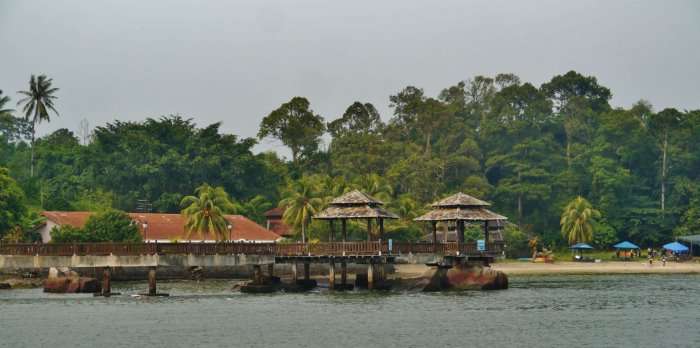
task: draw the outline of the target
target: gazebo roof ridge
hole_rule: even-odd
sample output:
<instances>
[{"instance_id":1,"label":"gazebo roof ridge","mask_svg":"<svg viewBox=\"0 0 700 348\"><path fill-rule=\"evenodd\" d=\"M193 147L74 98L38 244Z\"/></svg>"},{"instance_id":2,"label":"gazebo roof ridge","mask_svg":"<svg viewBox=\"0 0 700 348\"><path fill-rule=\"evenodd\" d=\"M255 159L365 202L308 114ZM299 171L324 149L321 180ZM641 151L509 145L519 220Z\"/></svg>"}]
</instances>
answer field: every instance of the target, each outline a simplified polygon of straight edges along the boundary
<instances>
[{"instance_id":1,"label":"gazebo roof ridge","mask_svg":"<svg viewBox=\"0 0 700 348\"><path fill-rule=\"evenodd\" d=\"M328 207L311 218L322 220L345 219L399 219L397 215L388 211L381 207L384 203L358 190L353 190L334 199L330 202Z\"/></svg>"},{"instance_id":2,"label":"gazebo roof ridge","mask_svg":"<svg viewBox=\"0 0 700 348\"><path fill-rule=\"evenodd\" d=\"M333 206L361 205L383 205L385 203L359 190L355 189L333 199L329 204Z\"/></svg>"},{"instance_id":3,"label":"gazebo roof ridge","mask_svg":"<svg viewBox=\"0 0 700 348\"><path fill-rule=\"evenodd\" d=\"M459 192L443 199L432 204L433 209L425 214L414 219L414 221L503 221L508 219L506 217L486 209L490 204L467 194Z\"/></svg>"},{"instance_id":4,"label":"gazebo roof ridge","mask_svg":"<svg viewBox=\"0 0 700 348\"><path fill-rule=\"evenodd\" d=\"M469 207L487 207L491 205L490 203L481 200L469 195L462 192L457 193L452 195L435 202L431 206L434 208L446 208Z\"/></svg>"}]
</instances>

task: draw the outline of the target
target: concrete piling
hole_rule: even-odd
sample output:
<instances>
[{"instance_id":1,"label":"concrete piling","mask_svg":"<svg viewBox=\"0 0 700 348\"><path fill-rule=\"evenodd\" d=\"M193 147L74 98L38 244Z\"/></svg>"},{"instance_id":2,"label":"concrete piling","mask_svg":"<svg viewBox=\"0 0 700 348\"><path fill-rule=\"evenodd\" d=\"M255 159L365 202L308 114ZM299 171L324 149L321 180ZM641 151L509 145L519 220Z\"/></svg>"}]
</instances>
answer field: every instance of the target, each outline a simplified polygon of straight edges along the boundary
<instances>
[{"instance_id":1,"label":"concrete piling","mask_svg":"<svg viewBox=\"0 0 700 348\"><path fill-rule=\"evenodd\" d=\"M104 267L103 271L101 288L101 292L102 296L106 296L107 297L111 295L111 279L110 268L108 267Z\"/></svg>"},{"instance_id":2,"label":"concrete piling","mask_svg":"<svg viewBox=\"0 0 700 348\"><path fill-rule=\"evenodd\" d=\"M335 262L333 258L331 258L329 264L329 281L328 279L329 285L329 290L334 290L335 286Z\"/></svg>"},{"instance_id":3,"label":"concrete piling","mask_svg":"<svg viewBox=\"0 0 700 348\"><path fill-rule=\"evenodd\" d=\"M148 283L149 287L148 294L150 296L155 296L157 295L156 274L156 267L151 267L149 268L148 277Z\"/></svg>"}]
</instances>

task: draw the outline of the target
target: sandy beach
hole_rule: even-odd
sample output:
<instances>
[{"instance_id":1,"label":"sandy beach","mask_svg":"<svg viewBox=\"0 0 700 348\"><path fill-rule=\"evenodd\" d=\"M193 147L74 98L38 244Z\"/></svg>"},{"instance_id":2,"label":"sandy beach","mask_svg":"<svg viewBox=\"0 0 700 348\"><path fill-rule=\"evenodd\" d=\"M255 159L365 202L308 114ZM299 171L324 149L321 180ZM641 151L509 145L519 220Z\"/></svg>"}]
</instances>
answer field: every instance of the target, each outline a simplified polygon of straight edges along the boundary
<instances>
[{"instance_id":1,"label":"sandy beach","mask_svg":"<svg viewBox=\"0 0 700 348\"><path fill-rule=\"evenodd\" d=\"M567 262L563 261L550 264L523 262L504 262L491 264L492 269L504 272L508 275L530 275L563 274L661 274L665 273L672 274L691 274L695 273L700 274L700 263L694 262L667 262L664 267L661 262L656 261L650 266L647 262L637 261L623 262L613 261L594 263L587 263ZM396 265L397 276L408 278L419 276L429 268L424 265L417 265Z\"/></svg>"}]
</instances>

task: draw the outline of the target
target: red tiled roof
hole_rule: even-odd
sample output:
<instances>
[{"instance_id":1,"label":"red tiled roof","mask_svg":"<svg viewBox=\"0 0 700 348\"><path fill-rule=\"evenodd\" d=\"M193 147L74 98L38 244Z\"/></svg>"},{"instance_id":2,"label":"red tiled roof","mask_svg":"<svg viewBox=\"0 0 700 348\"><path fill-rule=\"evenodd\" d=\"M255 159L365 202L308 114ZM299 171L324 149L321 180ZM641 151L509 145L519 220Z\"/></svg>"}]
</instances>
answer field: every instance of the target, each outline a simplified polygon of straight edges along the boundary
<instances>
[{"instance_id":1,"label":"red tiled roof","mask_svg":"<svg viewBox=\"0 0 700 348\"><path fill-rule=\"evenodd\" d=\"M285 209L284 208L276 207L269 210L264 213L264 216L269 217L282 217L285 211Z\"/></svg>"},{"instance_id":2,"label":"red tiled roof","mask_svg":"<svg viewBox=\"0 0 700 348\"><path fill-rule=\"evenodd\" d=\"M40 214L47 218L47 219L59 225L68 225L79 228L82 228L85 224L88 218L93 212L75 212L53 211L45 211Z\"/></svg>"},{"instance_id":3,"label":"red tiled roof","mask_svg":"<svg viewBox=\"0 0 700 348\"><path fill-rule=\"evenodd\" d=\"M144 239L149 240L185 240L185 234L184 229L185 219L179 214L141 213L127 213L131 218L138 223L139 229ZM275 241L280 237L273 232L264 228L246 217L239 215L226 215L225 217L233 227L230 236L232 240L267 241ZM41 213L48 219L60 225L69 225L77 227L83 227L88 217L93 213L89 212L56 212L49 211ZM216 238L211 235L204 235L201 237L195 233L190 236L190 239L197 240L215 240ZM147 226L144 232L144 223L146 223Z\"/></svg>"},{"instance_id":4,"label":"red tiled roof","mask_svg":"<svg viewBox=\"0 0 700 348\"><path fill-rule=\"evenodd\" d=\"M281 220L279 219L271 219L267 222L269 222L269 229L280 236L289 236L294 234L290 227Z\"/></svg>"}]
</instances>

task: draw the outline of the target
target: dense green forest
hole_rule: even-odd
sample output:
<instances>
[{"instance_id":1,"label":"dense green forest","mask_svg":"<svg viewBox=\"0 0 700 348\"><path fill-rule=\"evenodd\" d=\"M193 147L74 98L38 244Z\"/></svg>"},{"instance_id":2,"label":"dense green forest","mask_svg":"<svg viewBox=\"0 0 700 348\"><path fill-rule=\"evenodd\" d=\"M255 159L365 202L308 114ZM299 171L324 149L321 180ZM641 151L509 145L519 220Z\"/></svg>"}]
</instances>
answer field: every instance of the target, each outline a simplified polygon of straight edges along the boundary
<instances>
[{"instance_id":1,"label":"dense green forest","mask_svg":"<svg viewBox=\"0 0 700 348\"><path fill-rule=\"evenodd\" d=\"M13 96L0 94L0 168L0 212L0 235L10 234L14 227L30 225L39 210L102 210L110 207L133 212L140 198L150 201L155 212L179 212L181 199L203 183L223 187L236 204L237 211L261 222L263 211L281 202L308 201L310 213L323 207L328 198L357 187L387 202L387 206L404 218L387 227L398 238L418 238L423 227L410 219L426 209L427 204L447 194L462 191L492 202L493 210L508 216L515 232L508 234L520 239L537 236L548 245L565 245L568 239L560 233L560 220L564 207L578 196L584 197L600 214L593 224L593 243L603 246L623 238L646 245L669 240L678 235L700 233L700 110L655 109L644 99L628 108L613 108L609 103L613 93L594 78L573 71L557 76L538 87L509 73L493 77L479 76L448 86L435 96L428 96L420 87L408 86L388 97L393 113L385 123L373 104L353 100L342 115L317 115L310 99L294 97L263 117L257 139L221 133L220 124L198 125L186 116L174 115L150 118L142 122L115 121L94 129L90 136L81 139L65 128L35 139L34 126L49 117L36 119L36 111L17 106ZM255 154L251 148L264 137L277 139L292 151L289 161L271 152ZM314 222L307 233L321 237L323 227ZM60 94L54 94L52 106L60 112ZM306 222L298 219L290 222L299 230ZM47 108L46 114L55 117L59 114Z\"/></svg>"}]
</instances>

